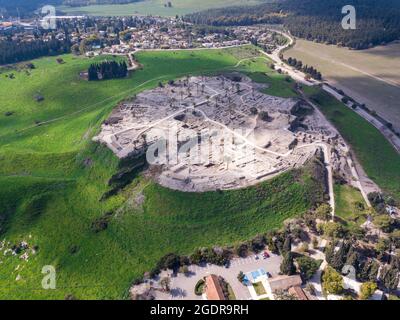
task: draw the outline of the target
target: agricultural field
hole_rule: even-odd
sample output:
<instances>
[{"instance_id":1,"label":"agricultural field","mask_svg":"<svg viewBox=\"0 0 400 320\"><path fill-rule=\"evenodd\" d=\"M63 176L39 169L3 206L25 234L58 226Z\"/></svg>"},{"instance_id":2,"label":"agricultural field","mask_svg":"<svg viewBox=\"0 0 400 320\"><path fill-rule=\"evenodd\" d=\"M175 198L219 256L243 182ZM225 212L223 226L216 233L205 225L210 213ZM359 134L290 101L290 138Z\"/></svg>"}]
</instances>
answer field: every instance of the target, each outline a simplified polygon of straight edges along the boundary
<instances>
[{"instance_id":1,"label":"agricultural field","mask_svg":"<svg viewBox=\"0 0 400 320\"><path fill-rule=\"evenodd\" d=\"M400 199L400 157L394 148L376 128L365 120L360 116L330 95L320 89L306 89L309 96L319 107L329 121L336 127L343 137L352 148L357 159L360 163L368 176L370 178L385 191L393 195L396 199Z\"/></svg>"},{"instance_id":2,"label":"agricultural field","mask_svg":"<svg viewBox=\"0 0 400 320\"><path fill-rule=\"evenodd\" d=\"M308 41L297 39L295 47L285 52L285 58L294 57L303 61L303 63L314 66L322 73L323 77L352 97L361 103L365 103L367 107L375 111L388 121L392 123L395 128L400 129L400 110L399 106L400 96L400 76L398 71L400 68L400 43L394 43L383 46L379 46L371 49L359 51L349 50L345 48L340 48L336 46L320 44Z\"/></svg>"},{"instance_id":3,"label":"agricultural field","mask_svg":"<svg viewBox=\"0 0 400 320\"><path fill-rule=\"evenodd\" d=\"M267 61L254 56L256 52L252 46L236 49L169 52L142 52L136 56L143 67L125 79L117 79L104 82L87 82L78 75L92 63L113 57L84 58L62 55L63 63L56 63L57 56L33 60L34 69L25 69L23 63L14 69L2 69L0 76L0 93L2 100L0 112L0 216L1 252L0 298L9 299L25 298L29 299L64 298L73 296L80 299L122 299L127 297L131 282L153 267L159 258L169 252L188 254L198 247L217 245L231 245L282 225L283 221L308 210L313 203L318 182L313 179L313 165L300 170L290 171L260 185L242 190L201 193L184 193L167 189L153 183L149 178L140 175L120 193L107 199L100 200L109 189L108 181L119 170L121 165L111 151L91 140L99 132L101 124L118 102L143 90L156 87L159 82L178 78L188 74L213 74L224 71L265 72L272 74ZM45 264L55 266L57 273L57 290L41 290L42 268ZM23 240L33 249L25 259L2 253ZM43 99L37 100L39 94Z\"/></svg>"},{"instance_id":4,"label":"agricultural field","mask_svg":"<svg viewBox=\"0 0 400 320\"><path fill-rule=\"evenodd\" d=\"M160 0L145 0L139 2L121 5L96 5L81 7L73 7L61 6L56 9L71 15L77 15L108 16L144 15L167 16L171 17L178 15L183 15L208 9L212 9L231 6L248 5L257 5L265 1L259 0L205 0L201 1L193 0L171 0L172 7L166 7L165 5L168 1Z\"/></svg>"}]
</instances>

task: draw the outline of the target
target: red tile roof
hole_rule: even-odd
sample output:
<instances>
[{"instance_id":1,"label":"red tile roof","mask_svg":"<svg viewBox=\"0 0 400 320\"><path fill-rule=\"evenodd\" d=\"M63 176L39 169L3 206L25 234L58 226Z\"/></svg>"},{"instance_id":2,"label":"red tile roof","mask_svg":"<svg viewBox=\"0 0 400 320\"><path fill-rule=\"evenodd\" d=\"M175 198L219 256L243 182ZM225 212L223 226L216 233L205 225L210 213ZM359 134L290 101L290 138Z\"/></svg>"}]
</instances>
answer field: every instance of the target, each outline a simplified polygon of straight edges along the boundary
<instances>
[{"instance_id":1,"label":"red tile roof","mask_svg":"<svg viewBox=\"0 0 400 320\"><path fill-rule=\"evenodd\" d=\"M298 300L309 300L307 296L301 287L297 286L296 286L289 288L288 292L296 297L297 297Z\"/></svg>"},{"instance_id":2,"label":"red tile roof","mask_svg":"<svg viewBox=\"0 0 400 320\"><path fill-rule=\"evenodd\" d=\"M219 280L217 275L212 274L206 277L206 286L205 290L206 296L208 300L226 300Z\"/></svg>"}]
</instances>

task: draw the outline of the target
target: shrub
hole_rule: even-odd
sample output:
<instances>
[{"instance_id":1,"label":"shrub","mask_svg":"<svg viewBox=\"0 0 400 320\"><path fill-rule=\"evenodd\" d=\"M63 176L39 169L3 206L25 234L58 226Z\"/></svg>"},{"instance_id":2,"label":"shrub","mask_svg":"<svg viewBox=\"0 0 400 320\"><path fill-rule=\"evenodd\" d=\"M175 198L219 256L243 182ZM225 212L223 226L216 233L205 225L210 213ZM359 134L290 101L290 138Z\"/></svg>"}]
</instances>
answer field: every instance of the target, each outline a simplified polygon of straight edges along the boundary
<instances>
[{"instance_id":1,"label":"shrub","mask_svg":"<svg viewBox=\"0 0 400 320\"><path fill-rule=\"evenodd\" d=\"M253 252L257 253L264 249L266 241L265 237L262 235L258 235L252 240L251 241L251 248Z\"/></svg>"},{"instance_id":2,"label":"shrub","mask_svg":"<svg viewBox=\"0 0 400 320\"><path fill-rule=\"evenodd\" d=\"M296 259L296 262L298 265L302 279L305 281L309 280L313 276L320 266L322 262L321 260L316 260L312 258L304 256L303 256Z\"/></svg>"},{"instance_id":3,"label":"shrub","mask_svg":"<svg viewBox=\"0 0 400 320\"><path fill-rule=\"evenodd\" d=\"M237 276L238 281L242 283L244 283L244 280L245 276L243 272L244 271L240 271L238 275Z\"/></svg>"},{"instance_id":4,"label":"shrub","mask_svg":"<svg viewBox=\"0 0 400 320\"><path fill-rule=\"evenodd\" d=\"M107 213L101 217L93 221L91 225L91 228L93 232L98 233L107 229L108 225L113 213L111 212L109 212Z\"/></svg>"},{"instance_id":5,"label":"shrub","mask_svg":"<svg viewBox=\"0 0 400 320\"><path fill-rule=\"evenodd\" d=\"M247 244L243 244L245 243L239 245L235 248L236 254L240 257L246 257L248 253L248 248Z\"/></svg>"},{"instance_id":6,"label":"shrub","mask_svg":"<svg viewBox=\"0 0 400 320\"><path fill-rule=\"evenodd\" d=\"M178 270L180 266L180 257L174 253L170 253L161 258L157 265L159 269L170 269L174 271Z\"/></svg>"},{"instance_id":7,"label":"shrub","mask_svg":"<svg viewBox=\"0 0 400 320\"><path fill-rule=\"evenodd\" d=\"M344 288L344 284L342 276L335 270L332 268L328 266L324 271L323 275L322 276L322 284L325 294L340 294L343 292Z\"/></svg>"},{"instance_id":8,"label":"shrub","mask_svg":"<svg viewBox=\"0 0 400 320\"><path fill-rule=\"evenodd\" d=\"M329 204L323 203L315 210L315 214L318 219L322 220L326 220L326 221L330 219L331 217L331 208Z\"/></svg>"},{"instance_id":9,"label":"shrub","mask_svg":"<svg viewBox=\"0 0 400 320\"><path fill-rule=\"evenodd\" d=\"M335 238L342 237L343 235L343 229L341 225L337 223L333 222L328 222L322 226L322 230L324 235L330 238Z\"/></svg>"},{"instance_id":10,"label":"shrub","mask_svg":"<svg viewBox=\"0 0 400 320\"><path fill-rule=\"evenodd\" d=\"M205 283L204 279L201 279L196 283L194 291L197 296L201 296L203 293Z\"/></svg>"},{"instance_id":11,"label":"shrub","mask_svg":"<svg viewBox=\"0 0 400 320\"><path fill-rule=\"evenodd\" d=\"M373 295L377 288L377 284L374 282L366 282L361 285L360 292L360 297L362 300L366 300L370 298Z\"/></svg>"}]
</instances>

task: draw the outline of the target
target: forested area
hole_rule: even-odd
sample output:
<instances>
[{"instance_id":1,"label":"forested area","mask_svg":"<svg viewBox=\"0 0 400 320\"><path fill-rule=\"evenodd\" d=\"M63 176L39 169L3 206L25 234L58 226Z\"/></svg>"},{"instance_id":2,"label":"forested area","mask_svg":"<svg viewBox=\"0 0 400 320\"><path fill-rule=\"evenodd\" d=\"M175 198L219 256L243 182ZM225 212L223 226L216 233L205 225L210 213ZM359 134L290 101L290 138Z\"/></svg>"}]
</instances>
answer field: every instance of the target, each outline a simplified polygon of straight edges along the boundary
<instances>
[{"instance_id":1,"label":"forested area","mask_svg":"<svg viewBox=\"0 0 400 320\"><path fill-rule=\"evenodd\" d=\"M88 80L90 81L105 80L109 79L122 78L126 77L128 73L127 66L126 62L106 61L99 64L93 64L89 66L88 73Z\"/></svg>"},{"instance_id":2,"label":"forested area","mask_svg":"<svg viewBox=\"0 0 400 320\"><path fill-rule=\"evenodd\" d=\"M204 24L217 26L240 25L251 25L260 23L275 24L283 24L295 36L309 40L332 44L337 44L356 49L363 49L383 43L387 43L400 38L400 1L394 0L384 0L378 1L370 0L283 0L256 6L224 8L204 11L185 16L186 20L198 24ZM357 19L356 30L344 30L340 24L343 18L342 7L346 5L352 5L356 7Z\"/></svg>"},{"instance_id":3,"label":"forested area","mask_svg":"<svg viewBox=\"0 0 400 320\"><path fill-rule=\"evenodd\" d=\"M55 40L46 41L40 40L35 40L30 42L22 41L21 42L15 41L0 41L0 65L14 63L33 59L44 56L52 55L56 55L66 53L70 51L71 43L67 40L63 41Z\"/></svg>"}]
</instances>

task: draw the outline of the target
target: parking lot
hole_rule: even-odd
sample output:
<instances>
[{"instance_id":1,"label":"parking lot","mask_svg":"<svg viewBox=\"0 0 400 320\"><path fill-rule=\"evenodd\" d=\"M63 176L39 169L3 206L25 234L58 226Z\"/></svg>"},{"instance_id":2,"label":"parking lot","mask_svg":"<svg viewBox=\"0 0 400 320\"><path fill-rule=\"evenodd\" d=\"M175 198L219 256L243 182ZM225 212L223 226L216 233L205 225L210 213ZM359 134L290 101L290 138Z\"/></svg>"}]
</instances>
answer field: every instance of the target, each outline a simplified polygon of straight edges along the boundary
<instances>
[{"instance_id":1,"label":"parking lot","mask_svg":"<svg viewBox=\"0 0 400 320\"><path fill-rule=\"evenodd\" d=\"M196 283L202 278L208 276L206 275L214 274L221 276L231 285L237 300L247 300L251 299L251 295L247 287L238 281L237 276L241 270L244 273L260 269L261 268L270 273L273 277L278 275L282 258L279 256L271 254L269 258L264 259L260 253L258 260L255 255L244 258L238 258L232 259L229 268L209 264L202 266L193 265L188 268L192 272L188 277L183 274L179 274L175 277L171 277L171 292L168 294L158 292L156 298L159 299L176 299L197 300L201 300L203 297L195 295L194 290Z\"/></svg>"}]
</instances>

